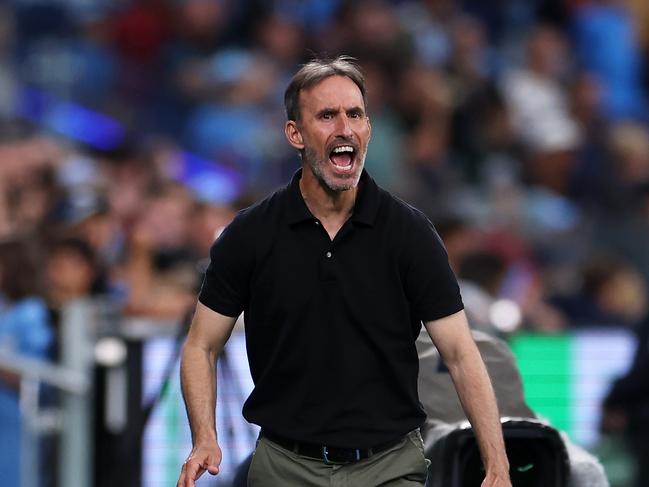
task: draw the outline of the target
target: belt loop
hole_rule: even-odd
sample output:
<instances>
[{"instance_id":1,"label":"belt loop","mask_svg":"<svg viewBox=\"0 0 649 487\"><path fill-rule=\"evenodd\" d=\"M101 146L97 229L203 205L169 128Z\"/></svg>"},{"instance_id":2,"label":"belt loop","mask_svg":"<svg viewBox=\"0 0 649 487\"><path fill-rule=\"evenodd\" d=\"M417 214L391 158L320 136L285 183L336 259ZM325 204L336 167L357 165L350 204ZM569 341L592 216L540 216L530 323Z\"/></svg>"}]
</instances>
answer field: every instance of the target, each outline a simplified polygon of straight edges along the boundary
<instances>
[{"instance_id":1,"label":"belt loop","mask_svg":"<svg viewBox=\"0 0 649 487\"><path fill-rule=\"evenodd\" d=\"M329 460L327 455L328 455L327 447L325 446L322 447L322 452L324 463L327 465L331 465L331 463Z\"/></svg>"}]
</instances>

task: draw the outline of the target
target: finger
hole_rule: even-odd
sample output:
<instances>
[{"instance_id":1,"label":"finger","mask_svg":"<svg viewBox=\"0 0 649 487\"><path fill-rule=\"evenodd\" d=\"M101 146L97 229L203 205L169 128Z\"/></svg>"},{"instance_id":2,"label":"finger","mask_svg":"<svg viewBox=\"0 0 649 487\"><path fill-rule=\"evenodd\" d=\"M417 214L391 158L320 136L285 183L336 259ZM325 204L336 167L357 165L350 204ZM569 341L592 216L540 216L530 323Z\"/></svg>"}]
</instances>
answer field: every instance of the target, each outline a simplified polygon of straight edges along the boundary
<instances>
[{"instance_id":1,"label":"finger","mask_svg":"<svg viewBox=\"0 0 649 487\"><path fill-rule=\"evenodd\" d=\"M184 466L179 477L176 487L187 487L187 479Z\"/></svg>"},{"instance_id":2,"label":"finger","mask_svg":"<svg viewBox=\"0 0 649 487\"><path fill-rule=\"evenodd\" d=\"M195 487L195 481L201 476L204 471L197 462L188 460L183 465L182 471L178 483L177 487Z\"/></svg>"},{"instance_id":3,"label":"finger","mask_svg":"<svg viewBox=\"0 0 649 487\"><path fill-rule=\"evenodd\" d=\"M187 465L188 465L187 472L187 476L191 483L188 484L188 487L194 487L194 482L200 478L205 471L203 466L194 461L190 461Z\"/></svg>"},{"instance_id":4,"label":"finger","mask_svg":"<svg viewBox=\"0 0 649 487\"><path fill-rule=\"evenodd\" d=\"M219 472L219 466L214 463L211 464L206 461L202 467L212 475L217 475Z\"/></svg>"},{"instance_id":5,"label":"finger","mask_svg":"<svg viewBox=\"0 0 649 487\"><path fill-rule=\"evenodd\" d=\"M186 462L182 465L181 471L176 487L186 487Z\"/></svg>"},{"instance_id":6,"label":"finger","mask_svg":"<svg viewBox=\"0 0 649 487\"><path fill-rule=\"evenodd\" d=\"M204 470L208 472L212 475L217 475L220 470L220 456L216 455L208 455L203 462L201 466Z\"/></svg>"}]
</instances>

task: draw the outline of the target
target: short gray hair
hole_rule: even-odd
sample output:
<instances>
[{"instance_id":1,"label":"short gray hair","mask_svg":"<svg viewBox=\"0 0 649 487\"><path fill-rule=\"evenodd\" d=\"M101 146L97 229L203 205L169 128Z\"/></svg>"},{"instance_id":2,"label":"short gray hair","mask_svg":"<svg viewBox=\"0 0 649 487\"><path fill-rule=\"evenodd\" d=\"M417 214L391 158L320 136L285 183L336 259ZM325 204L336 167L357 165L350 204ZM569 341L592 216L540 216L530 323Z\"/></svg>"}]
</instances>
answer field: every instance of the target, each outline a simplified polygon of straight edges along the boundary
<instances>
[{"instance_id":1,"label":"short gray hair","mask_svg":"<svg viewBox=\"0 0 649 487\"><path fill-rule=\"evenodd\" d=\"M365 108L367 111L367 97L364 77L354 58L346 55L341 55L334 59L314 59L303 65L297 73L292 78L285 92L284 101L286 112L287 120L298 121L300 117L299 95L301 90L307 89L332 76L341 76L349 78L357 85L361 92Z\"/></svg>"}]
</instances>

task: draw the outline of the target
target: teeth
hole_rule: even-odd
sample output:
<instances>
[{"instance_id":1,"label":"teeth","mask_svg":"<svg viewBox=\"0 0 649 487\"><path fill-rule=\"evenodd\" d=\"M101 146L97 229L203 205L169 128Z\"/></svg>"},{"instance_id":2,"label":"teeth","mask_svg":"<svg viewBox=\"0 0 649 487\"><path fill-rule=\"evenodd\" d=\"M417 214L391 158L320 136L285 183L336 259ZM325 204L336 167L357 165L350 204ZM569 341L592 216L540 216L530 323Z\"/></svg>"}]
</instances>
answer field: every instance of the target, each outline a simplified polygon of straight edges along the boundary
<instances>
[{"instance_id":1,"label":"teeth","mask_svg":"<svg viewBox=\"0 0 649 487\"><path fill-rule=\"evenodd\" d=\"M346 171L351 169L353 167L353 163L351 163L349 164L344 166L338 165L334 166L339 170Z\"/></svg>"},{"instance_id":2,"label":"teeth","mask_svg":"<svg viewBox=\"0 0 649 487\"><path fill-rule=\"evenodd\" d=\"M349 146L340 146L333 149L333 153L341 153L348 152L353 153L354 151L353 147Z\"/></svg>"}]
</instances>

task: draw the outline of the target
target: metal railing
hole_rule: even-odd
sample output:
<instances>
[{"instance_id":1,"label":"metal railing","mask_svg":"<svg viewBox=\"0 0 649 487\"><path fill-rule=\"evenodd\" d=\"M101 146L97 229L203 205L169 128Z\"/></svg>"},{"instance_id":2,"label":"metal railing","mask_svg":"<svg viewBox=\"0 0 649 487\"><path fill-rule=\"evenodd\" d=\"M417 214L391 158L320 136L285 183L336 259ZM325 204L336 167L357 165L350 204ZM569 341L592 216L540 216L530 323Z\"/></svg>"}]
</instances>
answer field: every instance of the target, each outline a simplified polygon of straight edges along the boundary
<instances>
[{"instance_id":1,"label":"metal railing","mask_svg":"<svg viewBox=\"0 0 649 487\"><path fill-rule=\"evenodd\" d=\"M92 384L91 377L93 360L94 332L93 305L88 301L80 300L69 303L63 310L61 322L61 364L57 365L50 362L27 357L0 350L0 368L17 374L20 378L19 392L21 417L21 453L20 457L21 487L38 487L42 473L40 468L39 439L44 432L59 431L61 441L58 485L69 487L87 487L92 485L93 442L92 437ZM42 384L61 392L61 403L58 409L42 409L39 402L40 391Z\"/></svg>"}]
</instances>

